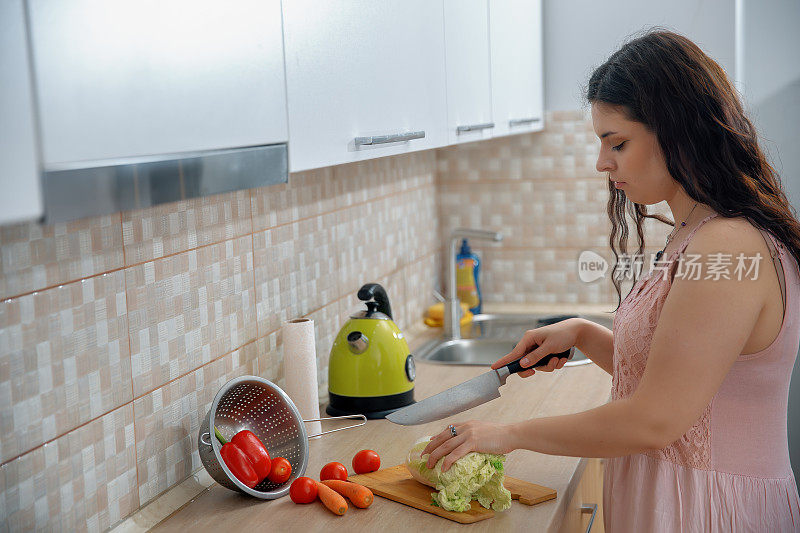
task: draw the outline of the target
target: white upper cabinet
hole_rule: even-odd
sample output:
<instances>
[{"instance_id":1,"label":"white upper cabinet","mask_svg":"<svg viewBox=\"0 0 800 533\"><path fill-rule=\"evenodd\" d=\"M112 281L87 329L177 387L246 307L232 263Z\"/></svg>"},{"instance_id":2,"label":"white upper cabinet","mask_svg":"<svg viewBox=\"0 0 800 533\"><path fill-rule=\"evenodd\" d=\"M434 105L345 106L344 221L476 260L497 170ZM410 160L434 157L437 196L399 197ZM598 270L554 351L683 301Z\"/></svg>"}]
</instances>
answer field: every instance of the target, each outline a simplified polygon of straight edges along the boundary
<instances>
[{"instance_id":1,"label":"white upper cabinet","mask_svg":"<svg viewBox=\"0 0 800 533\"><path fill-rule=\"evenodd\" d=\"M42 197L39 177L28 54L27 49L23 0L2 0L0 4L0 75L2 79L0 86L0 224L21 220L41 217L43 210Z\"/></svg>"},{"instance_id":2,"label":"white upper cabinet","mask_svg":"<svg viewBox=\"0 0 800 533\"><path fill-rule=\"evenodd\" d=\"M446 113L445 63L442 1L418 0L284 0L283 7L289 129L291 137L289 148L290 171L297 171L443 146L447 144Z\"/></svg>"},{"instance_id":3,"label":"white upper cabinet","mask_svg":"<svg viewBox=\"0 0 800 533\"><path fill-rule=\"evenodd\" d=\"M489 13L487 0L444 0L444 22L445 34L448 124L448 138L450 144L473 141L491 137L493 132L492 111L492 94L490 72Z\"/></svg>"},{"instance_id":4,"label":"white upper cabinet","mask_svg":"<svg viewBox=\"0 0 800 533\"><path fill-rule=\"evenodd\" d=\"M495 123L494 136L542 130L544 118L543 110L542 14L541 0L489 0L490 37L491 49L493 115Z\"/></svg>"},{"instance_id":5,"label":"white upper cabinet","mask_svg":"<svg viewBox=\"0 0 800 533\"><path fill-rule=\"evenodd\" d=\"M280 0L231 0L224 2L200 0L29 0L34 66L40 109L45 170L74 166L69 163L249 146L287 142L287 136Z\"/></svg>"}]
</instances>

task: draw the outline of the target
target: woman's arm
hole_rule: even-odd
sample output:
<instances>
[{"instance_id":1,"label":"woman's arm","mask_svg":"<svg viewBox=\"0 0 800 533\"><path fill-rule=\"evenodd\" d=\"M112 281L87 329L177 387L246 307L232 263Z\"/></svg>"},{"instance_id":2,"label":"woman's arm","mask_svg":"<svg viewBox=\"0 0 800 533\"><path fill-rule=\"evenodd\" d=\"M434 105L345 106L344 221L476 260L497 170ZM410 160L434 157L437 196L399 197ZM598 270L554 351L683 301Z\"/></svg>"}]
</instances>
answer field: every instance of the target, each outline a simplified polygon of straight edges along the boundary
<instances>
[{"instance_id":1,"label":"woman's arm","mask_svg":"<svg viewBox=\"0 0 800 533\"><path fill-rule=\"evenodd\" d=\"M638 453L661 448L665 446L651 417L641 411L633 401L626 399L612 402L590 410L575 414L526 420L509 426L508 436L510 449L528 449L547 454L582 457L614 457Z\"/></svg>"},{"instance_id":2,"label":"woman's arm","mask_svg":"<svg viewBox=\"0 0 800 533\"><path fill-rule=\"evenodd\" d=\"M432 464L445 455L444 469L470 451L505 453L514 449L523 448L549 454L594 457L620 456L666 446L678 439L694 424L707 408L748 339L766 300L769 286L766 278L757 280L731 275L729 279L692 279L676 277L665 301L652 340L645 370L636 390L630 397L587 411L570 415L530 420L504 425L476 421L455 425L458 435L449 439L449 430L437 435L428 446ZM707 224L697 232L686 253L700 253L704 266L711 260L712 254L753 255L759 252L764 256L760 234L748 225L749 231L726 222L721 224Z\"/></svg>"},{"instance_id":3,"label":"woman's arm","mask_svg":"<svg viewBox=\"0 0 800 533\"><path fill-rule=\"evenodd\" d=\"M613 339L613 335L612 331L601 325L585 319L580 319L581 323L576 343L576 347L597 365L608 373L612 375Z\"/></svg>"}]
</instances>

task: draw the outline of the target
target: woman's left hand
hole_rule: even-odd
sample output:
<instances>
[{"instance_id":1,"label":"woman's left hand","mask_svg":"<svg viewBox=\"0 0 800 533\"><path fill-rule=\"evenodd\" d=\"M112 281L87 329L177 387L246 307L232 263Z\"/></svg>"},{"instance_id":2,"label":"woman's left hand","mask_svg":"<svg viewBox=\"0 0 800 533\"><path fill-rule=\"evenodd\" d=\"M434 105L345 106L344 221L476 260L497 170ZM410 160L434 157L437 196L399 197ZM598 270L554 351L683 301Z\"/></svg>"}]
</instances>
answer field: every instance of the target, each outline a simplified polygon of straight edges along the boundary
<instances>
[{"instance_id":1,"label":"woman's left hand","mask_svg":"<svg viewBox=\"0 0 800 533\"><path fill-rule=\"evenodd\" d=\"M440 433L434 436L420 455L430 454L427 463L428 468L433 468L440 458L444 457L441 471L447 471L455 461L473 451L497 454L503 454L508 453L514 449L512 442L512 429L510 425L479 421L470 421L465 423L455 424L456 436L452 435L449 426Z\"/></svg>"}]
</instances>

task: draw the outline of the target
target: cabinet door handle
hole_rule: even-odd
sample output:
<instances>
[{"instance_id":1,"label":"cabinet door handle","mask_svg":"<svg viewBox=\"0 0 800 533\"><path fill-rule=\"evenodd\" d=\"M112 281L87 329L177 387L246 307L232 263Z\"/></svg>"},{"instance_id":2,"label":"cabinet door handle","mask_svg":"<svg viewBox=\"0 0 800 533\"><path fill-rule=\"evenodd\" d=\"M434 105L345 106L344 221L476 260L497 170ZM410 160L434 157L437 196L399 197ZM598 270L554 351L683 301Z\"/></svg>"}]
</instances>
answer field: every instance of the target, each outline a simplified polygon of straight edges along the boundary
<instances>
[{"instance_id":1,"label":"cabinet door handle","mask_svg":"<svg viewBox=\"0 0 800 533\"><path fill-rule=\"evenodd\" d=\"M470 125L462 126L457 126L456 131L458 135L465 132L478 131L485 129L495 128L495 122L489 122L491 123L486 123Z\"/></svg>"},{"instance_id":2,"label":"cabinet door handle","mask_svg":"<svg viewBox=\"0 0 800 533\"><path fill-rule=\"evenodd\" d=\"M355 146L383 144L406 141L423 138L425 138L425 131L415 131L411 132L376 136L356 137L354 140Z\"/></svg>"},{"instance_id":3,"label":"cabinet door handle","mask_svg":"<svg viewBox=\"0 0 800 533\"><path fill-rule=\"evenodd\" d=\"M509 126L513 126L529 124L536 122L540 122L542 120L537 117L530 117L532 118L527 118L515 119L509 120Z\"/></svg>"},{"instance_id":4,"label":"cabinet door handle","mask_svg":"<svg viewBox=\"0 0 800 533\"><path fill-rule=\"evenodd\" d=\"M589 533L591 529L597 513L598 508L598 504L581 504L581 514L591 513L591 517L585 533Z\"/></svg>"}]
</instances>

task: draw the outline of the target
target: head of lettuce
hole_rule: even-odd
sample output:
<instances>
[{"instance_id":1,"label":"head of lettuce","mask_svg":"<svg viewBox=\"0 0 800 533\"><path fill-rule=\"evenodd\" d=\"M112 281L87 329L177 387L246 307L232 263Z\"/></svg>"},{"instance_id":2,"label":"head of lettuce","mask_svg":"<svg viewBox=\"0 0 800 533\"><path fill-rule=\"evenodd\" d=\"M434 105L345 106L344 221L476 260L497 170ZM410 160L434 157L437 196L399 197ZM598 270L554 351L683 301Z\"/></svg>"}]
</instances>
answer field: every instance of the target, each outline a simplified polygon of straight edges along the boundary
<instances>
[{"instance_id":1,"label":"head of lettuce","mask_svg":"<svg viewBox=\"0 0 800 533\"><path fill-rule=\"evenodd\" d=\"M432 494L432 503L447 510L461 512L469 510L473 499L477 499L482 506L497 511L502 511L510 507L511 494L503 485L505 455L471 452L457 460L446 472L442 472L442 465L444 458L440 458L432 470L427 467L428 454L421 455L431 437L423 437L414 444L407 456L406 466L415 480L439 490L438 494Z\"/></svg>"}]
</instances>

